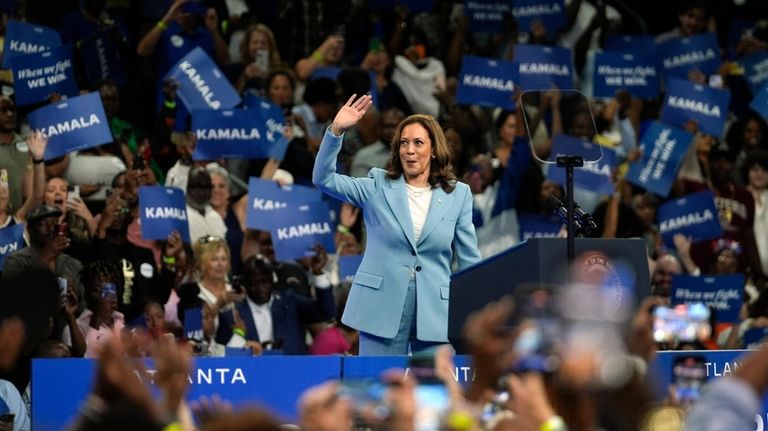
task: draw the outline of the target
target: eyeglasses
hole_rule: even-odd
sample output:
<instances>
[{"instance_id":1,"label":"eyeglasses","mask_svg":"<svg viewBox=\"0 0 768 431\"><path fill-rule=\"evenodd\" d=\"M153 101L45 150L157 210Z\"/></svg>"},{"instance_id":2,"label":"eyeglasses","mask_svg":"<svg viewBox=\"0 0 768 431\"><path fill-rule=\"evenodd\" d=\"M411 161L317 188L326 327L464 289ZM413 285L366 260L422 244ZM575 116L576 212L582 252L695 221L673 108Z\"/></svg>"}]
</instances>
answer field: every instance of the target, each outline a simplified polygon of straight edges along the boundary
<instances>
[{"instance_id":1,"label":"eyeglasses","mask_svg":"<svg viewBox=\"0 0 768 431\"><path fill-rule=\"evenodd\" d=\"M197 240L201 244L206 244L212 242L219 242L224 241L221 237L215 236L205 236L207 237L202 237Z\"/></svg>"}]
</instances>

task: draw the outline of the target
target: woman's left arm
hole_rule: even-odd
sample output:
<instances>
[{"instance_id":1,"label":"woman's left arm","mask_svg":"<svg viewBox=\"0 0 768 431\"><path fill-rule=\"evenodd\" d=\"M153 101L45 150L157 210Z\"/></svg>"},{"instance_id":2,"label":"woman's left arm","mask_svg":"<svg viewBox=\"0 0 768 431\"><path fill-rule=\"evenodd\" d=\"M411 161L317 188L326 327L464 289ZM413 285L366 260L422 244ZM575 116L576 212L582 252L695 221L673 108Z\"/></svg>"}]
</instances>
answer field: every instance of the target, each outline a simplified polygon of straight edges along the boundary
<instances>
[{"instance_id":1,"label":"woman's left arm","mask_svg":"<svg viewBox=\"0 0 768 431\"><path fill-rule=\"evenodd\" d=\"M456 224L453 244L454 252L457 257L459 270L475 263L481 259L480 253L477 247L477 239L474 226L472 220L472 214L473 202L471 193L469 187L465 185L462 187L457 187L453 193L463 192L464 195L459 217Z\"/></svg>"}]
</instances>

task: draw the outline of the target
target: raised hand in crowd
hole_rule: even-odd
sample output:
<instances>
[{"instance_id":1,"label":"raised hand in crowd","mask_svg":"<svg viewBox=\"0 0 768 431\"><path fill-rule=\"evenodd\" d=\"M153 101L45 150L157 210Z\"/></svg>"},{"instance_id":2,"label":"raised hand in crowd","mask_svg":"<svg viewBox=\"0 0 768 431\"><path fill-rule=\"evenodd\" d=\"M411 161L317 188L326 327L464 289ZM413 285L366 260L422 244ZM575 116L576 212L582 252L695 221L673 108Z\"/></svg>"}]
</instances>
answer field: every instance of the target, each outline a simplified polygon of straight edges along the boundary
<instances>
[{"instance_id":1,"label":"raised hand in crowd","mask_svg":"<svg viewBox=\"0 0 768 431\"><path fill-rule=\"evenodd\" d=\"M67 200L66 204L68 211L71 211L86 221L90 235L94 235L96 231L97 227L97 223L95 218L83 200L79 197L75 197Z\"/></svg>"},{"instance_id":2,"label":"raised hand in crowd","mask_svg":"<svg viewBox=\"0 0 768 431\"><path fill-rule=\"evenodd\" d=\"M119 194L113 194L107 198L105 207L101 214L97 228L97 234L99 238L104 239L106 236L106 232L110 225L115 221L116 217L123 217L129 211L128 204ZM126 180L126 186L127 184L127 178Z\"/></svg>"},{"instance_id":3,"label":"raised hand in crowd","mask_svg":"<svg viewBox=\"0 0 768 431\"><path fill-rule=\"evenodd\" d=\"M328 254L324 247L320 244L316 244L313 249L315 252L314 256L312 256L309 262L309 267L314 275L318 275L323 274L323 270L326 265L328 261Z\"/></svg>"},{"instance_id":4,"label":"raised hand in crowd","mask_svg":"<svg viewBox=\"0 0 768 431\"><path fill-rule=\"evenodd\" d=\"M300 428L305 431L342 431L351 429L353 414L352 404L348 398L339 396L340 383L336 381L330 381L311 388L304 392L298 403Z\"/></svg>"},{"instance_id":5,"label":"raised hand in crowd","mask_svg":"<svg viewBox=\"0 0 768 431\"><path fill-rule=\"evenodd\" d=\"M54 234L54 235L40 250L38 259L52 271L55 271L56 265L56 258L66 250L70 245L71 241L67 235Z\"/></svg>"},{"instance_id":6,"label":"raised hand in crowd","mask_svg":"<svg viewBox=\"0 0 768 431\"><path fill-rule=\"evenodd\" d=\"M369 95L364 95L358 98L356 94L351 96L345 104L338 111L331 125L331 132L338 136L342 134L346 129L355 125L372 106L372 97Z\"/></svg>"},{"instance_id":7,"label":"raised hand in crowd","mask_svg":"<svg viewBox=\"0 0 768 431\"><path fill-rule=\"evenodd\" d=\"M154 383L160 388L163 398L163 403L166 411L171 413L176 414L184 401L189 384L188 375L191 368L191 358L189 350L181 347L172 339L161 337L153 344L152 353L156 370L154 377Z\"/></svg>"}]
</instances>

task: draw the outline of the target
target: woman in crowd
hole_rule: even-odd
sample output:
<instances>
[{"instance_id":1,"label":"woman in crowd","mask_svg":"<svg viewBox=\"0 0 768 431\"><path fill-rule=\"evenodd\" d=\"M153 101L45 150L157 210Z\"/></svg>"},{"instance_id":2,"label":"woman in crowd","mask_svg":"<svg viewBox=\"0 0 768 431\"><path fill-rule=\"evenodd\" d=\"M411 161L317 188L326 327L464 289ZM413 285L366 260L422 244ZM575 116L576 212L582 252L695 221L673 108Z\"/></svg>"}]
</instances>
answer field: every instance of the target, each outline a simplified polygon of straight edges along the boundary
<instances>
[{"instance_id":1,"label":"woman in crowd","mask_svg":"<svg viewBox=\"0 0 768 431\"><path fill-rule=\"evenodd\" d=\"M211 179L213 188L211 194L210 204L214 209L222 218L227 228L226 241L230 248L231 256L231 266L233 274L239 274L242 266L241 253L245 220L245 211L236 211L231 201L231 185L228 172L222 167L217 165L207 168L211 175Z\"/></svg>"},{"instance_id":2,"label":"woman in crowd","mask_svg":"<svg viewBox=\"0 0 768 431\"><path fill-rule=\"evenodd\" d=\"M66 229L72 242L67 253L82 261L89 255L88 248L96 232L97 226L97 221L84 202L79 196L70 196L69 182L63 178L54 176L48 179L44 197L44 203L60 209L63 213L59 222L62 225L66 223Z\"/></svg>"},{"instance_id":3,"label":"woman in crowd","mask_svg":"<svg viewBox=\"0 0 768 431\"><path fill-rule=\"evenodd\" d=\"M751 153L745 160L743 172L747 190L751 193L754 199L755 207L754 221L753 228L755 240L757 246L763 273L768 273L768 152L763 150L758 150Z\"/></svg>"},{"instance_id":4,"label":"woman in crowd","mask_svg":"<svg viewBox=\"0 0 768 431\"><path fill-rule=\"evenodd\" d=\"M268 27L262 24L253 24L246 29L244 37L240 45L241 62L231 66L230 76L234 85L238 92L252 89L258 92L265 88L265 81L270 71L281 66L282 62L273 33Z\"/></svg>"},{"instance_id":5,"label":"woman in crowd","mask_svg":"<svg viewBox=\"0 0 768 431\"><path fill-rule=\"evenodd\" d=\"M472 217L472 195L467 185L457 182L450 163L450 154L443 131L431 116L415 115L407 118L396 127L392 150L392 168L388 171L373 169L367 178L353 178L335 173L336 161L346 129L354 126L372 106L371 97L367 95L356 99L353 95L339 111L325 134L314 168L313 181L323 192L362 208L368 229L366 253L354 279L342 322L360 331L360 355L403 355L407 353L433 349L447 342L449 283L451 261L456 258L460 269L480 260Z\"/></svg>"},{"instance_id":6,"label":"woman in crowd","mask_svg":"<svg viewBox=\"0 0 768 431\"><path fill-rule=\"evenodd\" d=\"M28 212L42 202L46 186L43 158L47 143L47 139L40 133L35 132L30 135L27 140L27 145L32 156L33 163L32 192L24 201L21 207L16 209L10 208L10 196L11 192L9 183L8 171L0 166L0 229L13 225L23 223Z\"/></svg>"}]
</instances>

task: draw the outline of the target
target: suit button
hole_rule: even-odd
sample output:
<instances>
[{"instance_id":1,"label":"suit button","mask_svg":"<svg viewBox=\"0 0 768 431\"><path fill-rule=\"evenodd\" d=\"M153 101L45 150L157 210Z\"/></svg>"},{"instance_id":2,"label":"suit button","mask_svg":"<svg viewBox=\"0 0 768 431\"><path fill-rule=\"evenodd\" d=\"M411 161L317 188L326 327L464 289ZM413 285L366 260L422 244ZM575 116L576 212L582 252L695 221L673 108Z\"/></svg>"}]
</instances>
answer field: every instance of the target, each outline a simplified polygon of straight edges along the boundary
<instances>
[{"instance_id":1,"label":"suit button","mask_svg":"<svg viewBox=\"0 0 768 431\"><path fill-rule=\"evenodd\" d=\"M416 256L416 254L415 250L412 250L411 252L412 256Z\"/></svg>"},{"instance_id":2,"label":"suit button","mask_svg":"<svg viewBox=\"0 0 768 431\"><path fill-rule=\"evenodd\" d=\"M421 266L416 266L415 270L418 272L420 272L422 268Z\"/></svg>"}]
</instances>

